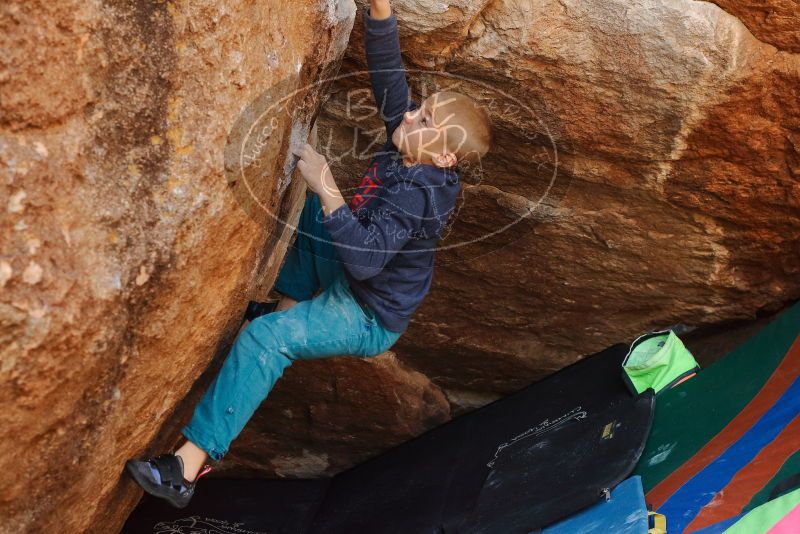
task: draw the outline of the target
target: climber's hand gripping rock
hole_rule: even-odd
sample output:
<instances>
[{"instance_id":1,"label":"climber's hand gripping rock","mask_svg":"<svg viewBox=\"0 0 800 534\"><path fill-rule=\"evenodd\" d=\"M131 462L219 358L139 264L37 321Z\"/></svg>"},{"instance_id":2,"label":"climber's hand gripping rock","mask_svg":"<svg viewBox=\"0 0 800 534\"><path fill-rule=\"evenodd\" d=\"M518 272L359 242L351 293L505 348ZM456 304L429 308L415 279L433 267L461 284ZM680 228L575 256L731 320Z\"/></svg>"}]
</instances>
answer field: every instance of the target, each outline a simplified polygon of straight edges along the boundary
<instances>
[{"instance_id":1,"label":"climber's hand gripping rock","mask_svg":"<svg viewBox=\"0 0 800 534\"><path fill-rule=\"evenodd\" d=\"M297 166L310 189L322 197L328 196L335 191L339 192L327 161L325 157L317 152L310 144L305 143L293 153L301 159L297 162Z\"/></svg>"}]
</instances>

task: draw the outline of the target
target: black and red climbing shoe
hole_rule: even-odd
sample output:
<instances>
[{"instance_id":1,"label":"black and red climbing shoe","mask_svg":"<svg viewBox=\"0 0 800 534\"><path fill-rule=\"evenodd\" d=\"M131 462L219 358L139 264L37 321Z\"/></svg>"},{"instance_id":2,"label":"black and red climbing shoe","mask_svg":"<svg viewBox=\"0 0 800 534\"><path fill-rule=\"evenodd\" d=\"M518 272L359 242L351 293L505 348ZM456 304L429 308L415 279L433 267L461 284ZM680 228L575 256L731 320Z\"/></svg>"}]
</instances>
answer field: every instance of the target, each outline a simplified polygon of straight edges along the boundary
<instances>
[{"instance_id":1,"label":"black and red climbing shoe","mask_svg":"<svg viewBox=\"0 0 800 534\"><path fill-rule=\"evenodd\" d=\"M183 475L183 466L181 458L172 454L164 454L145 460L127 460L126 465L126 470L142 488L146 493L166 500L173 506L177 508L183 508L187 506L194 493L197 481L211 470L211 466L205 466L196 477L194 482L187 481Z\"/></svg>"}]
</instances>

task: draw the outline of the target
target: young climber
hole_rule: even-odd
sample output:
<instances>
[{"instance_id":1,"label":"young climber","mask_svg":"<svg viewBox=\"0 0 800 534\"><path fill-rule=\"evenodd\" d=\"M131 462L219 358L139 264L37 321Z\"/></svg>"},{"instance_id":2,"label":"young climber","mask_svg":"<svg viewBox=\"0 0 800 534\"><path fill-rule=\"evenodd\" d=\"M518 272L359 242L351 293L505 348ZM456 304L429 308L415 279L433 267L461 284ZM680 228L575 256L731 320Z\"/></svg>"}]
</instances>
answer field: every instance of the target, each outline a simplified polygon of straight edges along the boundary
<instances>
[{"instance_id":1,"label":"young climber","mask_svg":"<svg viewBox=\"0 0 800 534\"><path fill-rule=\"evenodd\" d=\"M254 319L241 331L219 373L195 409L192 419L181 431L187 440L176 452L142 460L129 460L125 468L146 492L165 499L178 508L188 505L198 478L207 472L206 459L220 460L286 368L296 360L345 355L371 357L388 350L406 329L412 316L431 286L435 246L455 205L460 188L459 163L478 161L489 149L492 137L488 114L469 97L453 92L438 92L425 99L420 106L411 101L401 56L396 19L387 0L373 0L364 17L364 42L374 95L386 127L388 141L374 158L349 204L345 203L324 157L307 144L297 150L298 168L311 192L305 202L294 244L290 247L274 288L282 297L275 311Z\"/></svg>"}]
</instances>

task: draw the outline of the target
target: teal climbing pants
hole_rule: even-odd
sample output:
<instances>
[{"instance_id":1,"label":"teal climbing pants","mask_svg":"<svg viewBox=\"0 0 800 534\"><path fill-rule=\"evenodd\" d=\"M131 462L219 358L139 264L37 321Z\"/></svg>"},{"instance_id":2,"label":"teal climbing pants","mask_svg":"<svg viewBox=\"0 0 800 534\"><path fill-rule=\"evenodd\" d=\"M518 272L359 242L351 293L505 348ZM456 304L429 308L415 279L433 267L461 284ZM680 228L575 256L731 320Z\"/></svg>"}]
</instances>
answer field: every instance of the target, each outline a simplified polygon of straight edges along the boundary
<instances>
[{"instance_id":1,"label":"teal climbing pants","mask_svg":"<svg viewBox=\"0 0 800 534\"><path fill-rule=\"evenodd\" d=\"M344 275L343 264L338 257L324 224L320 200L317 194L309 193L302 212L295 241L289 248L274 289L298 301L291 309L266 314L252 321L239 335L220 371L195 409L191 421L181 430L184 436L209 454L212 459L219 460L226 454L232 441L237 437L261 402L265 399L286 368L296 360L342 356L371 357L388 350L402 334L388 330L372 310L359 304L351 291Z\"/></svg>"}]
</instances>

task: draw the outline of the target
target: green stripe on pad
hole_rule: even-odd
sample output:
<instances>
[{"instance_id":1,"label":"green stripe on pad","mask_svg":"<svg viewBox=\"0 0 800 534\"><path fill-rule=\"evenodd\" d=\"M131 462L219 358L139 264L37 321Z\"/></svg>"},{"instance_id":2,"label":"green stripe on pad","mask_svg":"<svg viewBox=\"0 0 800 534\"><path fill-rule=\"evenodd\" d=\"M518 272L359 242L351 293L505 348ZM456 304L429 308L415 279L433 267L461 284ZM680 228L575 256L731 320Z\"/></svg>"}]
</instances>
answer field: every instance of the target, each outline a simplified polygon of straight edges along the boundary
<instances>
[{"instance_id":1,"label":"green stripe on pad","mask_svg":"<svg viewBox=\"0 0 800 534\"><path fill-rule=\"evenodd\" d=\"M752 510L724 531L724 534L758 534L765 533L782 519L800 504L800 488L766 503Z\"/></svg>"}]
</instances>

